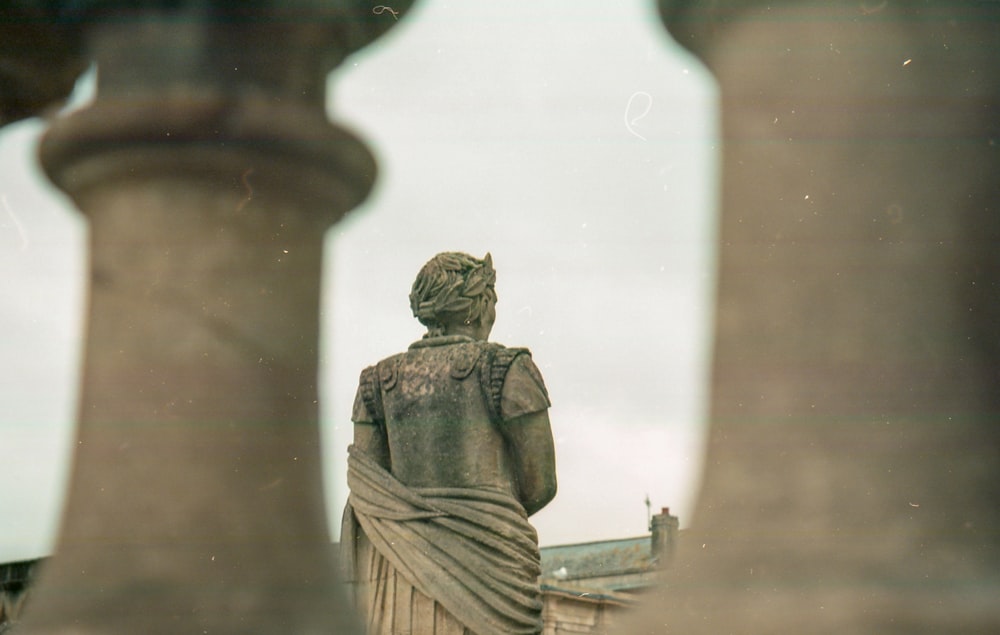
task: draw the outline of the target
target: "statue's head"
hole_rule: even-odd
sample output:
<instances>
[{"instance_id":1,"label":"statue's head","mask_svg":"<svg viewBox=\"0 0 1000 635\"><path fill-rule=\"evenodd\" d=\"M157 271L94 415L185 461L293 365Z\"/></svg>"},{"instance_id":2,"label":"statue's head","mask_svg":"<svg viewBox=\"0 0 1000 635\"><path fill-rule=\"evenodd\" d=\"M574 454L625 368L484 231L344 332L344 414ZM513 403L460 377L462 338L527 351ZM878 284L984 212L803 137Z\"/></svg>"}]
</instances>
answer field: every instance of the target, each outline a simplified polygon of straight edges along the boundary
<instances>
[{"instance_id":1,"label":"statue's head","mask_svg":"<svg viewBox=\"0 0 1000 635\"><path fill-rule=\"evenodd\" d=\"M426 337L453 334L467 334L479 339L487 339L495 318L495 306L497 299L494 286L496 276L489 253L482 260L460 252L445 252L437 255L424 265L414 281L409 297L411 308L415 317L429 329Z\"/></svg>"}]
</instances>

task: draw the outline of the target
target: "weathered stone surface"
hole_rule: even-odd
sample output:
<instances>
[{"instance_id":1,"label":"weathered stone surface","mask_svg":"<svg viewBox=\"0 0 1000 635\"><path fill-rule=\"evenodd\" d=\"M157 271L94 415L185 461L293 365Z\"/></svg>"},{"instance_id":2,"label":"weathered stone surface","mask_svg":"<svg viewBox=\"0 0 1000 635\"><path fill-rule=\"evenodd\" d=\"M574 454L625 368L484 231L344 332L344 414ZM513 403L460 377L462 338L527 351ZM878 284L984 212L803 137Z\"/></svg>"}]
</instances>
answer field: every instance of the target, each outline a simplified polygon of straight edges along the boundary
<instances>
[{"instance_id":1,"label":"weathered stone surface","mask_svg":"<svg viewBox=\"0 0 1000 635\"><path fill-rule=\"evenodd\" d=\"M693 49L717 76L721 90L723 163L718 302L708 457L699 507L670 579L646 611L645 622L622 632L726 633L946 633L994 632L1000 625L1000 542L998 535L1000 332L999 172L1000 76L994 57L1000 41L1000 3L791 2L743 3L661 2L668 28L679 42Z\"/></svg>"},{"instance_id":2,"label":"weathered stone surface","mask_svg":"<svg viewBox=\"0 0 1000 635\"><path fill-rule=\"evenodd\" d=\"M416 635L540 633L542 626L538 580L540 565L536 533L526 519L554 498L556 485L553 443L547 412L549 401L541 378L526 349L510 349L486 341L495 320L494 273L489 255L482 261L460 253L444 253L428 262L418 276L410 296L413 313L429 329L426 337L403 352L363 371L354 411L355 439L348 465L349 498L342 534L343 555L356 600L371 633L412 633Z\"/></svg>"},{"instance_id":3,"label":"weathered stone surface","mask_svg":"<svg viewBox=\"0 0 1000 635\"><path fill-rule=\"evenodd\" d=\"M97 99L90 107L52 125L41 145L42 165L51 179L73 199L90 222L90 290L77 445L58 548L34 590L22 630L32 633L359 633L342 594L323 510L316 387L321 251L325 229L367 196L375 175L374 159L352 135L326 121L323 91L328 71L342 58L396 21L392 16L373 16L368 3L154 3L69 2L86 56L100 65Z\"/></svg>"}]
</instances>

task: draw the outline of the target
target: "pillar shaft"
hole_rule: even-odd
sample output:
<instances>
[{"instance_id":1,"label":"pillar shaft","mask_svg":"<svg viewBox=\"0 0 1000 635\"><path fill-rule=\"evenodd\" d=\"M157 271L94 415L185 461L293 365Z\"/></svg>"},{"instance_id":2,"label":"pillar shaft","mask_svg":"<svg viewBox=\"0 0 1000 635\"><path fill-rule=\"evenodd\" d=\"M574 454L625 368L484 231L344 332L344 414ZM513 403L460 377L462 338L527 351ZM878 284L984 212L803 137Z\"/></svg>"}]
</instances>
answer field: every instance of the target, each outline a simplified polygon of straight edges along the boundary
<instances>
[{"instance_id":1,"label":"pillar shaft","mask_svg":"<svg viewBox=\"0 0 1000 635\"><path fill-rule=\"evenodd\" d=\"M43 140L40 158L49 177L72 198L89 220L90 288L78 432L67 504L55 556L46 564L22 627L29 633L354 633L353 613L342 600L323 503L317 393L320 281L324 230L367 196L376 172L373 158L353 136L326 121L323 89L328 68L383 27L350 29L350 22L263 11L259 16L168 15L138 11L95 22L85 29L88 50L99 65L98 97L92 106L54 124Z\"/></svg>"},{"instance_id":2,"label":"pillar shaft","mask_svg":"<svg viewBox=\"0 0 1000 635\"><path fill-rule=\"evenodd\" d=\"M167 176L93 191L81 201L91 220L92 279L79 430L71 484L58 549L32 602L44 610L33 613L38 632L69 617L124 633L148 631L150 621L211 631L320 632L331 619L308 609L333 604L337 593L323 508L316 398L317 304L322 231L303 225L297 209L267 208L252 200L237 213L241 192L220 193L208 183L201 186Z\"/></svg>"},{"instance_id":3,"label":"pillar shaft","mask_svg":"<svg viewBox=\"0 0 1000 635\"><path fill-rule=\"evenodd\" d=\"M1000 624L995 598L1000 587L998 412L1000 239L996 109L1000 83L994 60L1000 18L994 3L924 3L916 9L889 3L752 2L726 10L709 2L663 3L667 22L678 41L695 49L720 81L723 160L718 302L708 455L699 506L662 598L646 617L658 632L697 633L944 633L993 632Z\"/></svg>"}]
</instances>

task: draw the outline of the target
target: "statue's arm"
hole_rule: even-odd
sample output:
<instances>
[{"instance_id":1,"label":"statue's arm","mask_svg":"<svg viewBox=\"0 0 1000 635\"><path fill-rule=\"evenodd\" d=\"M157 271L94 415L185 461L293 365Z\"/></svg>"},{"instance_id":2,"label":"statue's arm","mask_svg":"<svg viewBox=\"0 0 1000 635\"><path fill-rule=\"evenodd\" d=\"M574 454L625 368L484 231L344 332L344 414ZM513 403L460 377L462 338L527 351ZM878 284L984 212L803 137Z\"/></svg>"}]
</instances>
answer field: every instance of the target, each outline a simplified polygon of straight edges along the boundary
<instances>
[{"instance_id":1,"label":"statue's arm","mask_svg":"<svg viewBox=\"0 0 1000 635\"><path fill-rule=\"evenodd\" d=\"M362 372L359 388L356 394L352 412L351 419L354 423L354 446L368 454L387 470L391 470L391 463L388 442L386 437L384 424L380 423L382 414L371 412L368 404L372 402L372 408L381 411L381 408L376 401L365 399L366 389L366 382L370 381L371 367ZM373 393L369 389L368 394Z\"/></svg>"},{"instance_id":2,"label":"statue's arm","mask_svg":"<svg viewBox=\"0 0 1000 635\"><path fill-rule=\"evenodd\" d=\"M514 468L518 497L529 517L540 510L554 498L557 488L554 445L547 410L526 414L505 422L502 428L511 456Z\"/></svg>"},{"instance_id":3,"label":"statue's arm","mask_svg":"<svg viewBox=\"0 0 1000 635\"><path fill-rule=\"evenodd\" d=\"M387 470L391 470L391 464L388 444L382 426L371 422L355 422L353 445L369 455L382 467Z\"/></svg>"}]
</instances>

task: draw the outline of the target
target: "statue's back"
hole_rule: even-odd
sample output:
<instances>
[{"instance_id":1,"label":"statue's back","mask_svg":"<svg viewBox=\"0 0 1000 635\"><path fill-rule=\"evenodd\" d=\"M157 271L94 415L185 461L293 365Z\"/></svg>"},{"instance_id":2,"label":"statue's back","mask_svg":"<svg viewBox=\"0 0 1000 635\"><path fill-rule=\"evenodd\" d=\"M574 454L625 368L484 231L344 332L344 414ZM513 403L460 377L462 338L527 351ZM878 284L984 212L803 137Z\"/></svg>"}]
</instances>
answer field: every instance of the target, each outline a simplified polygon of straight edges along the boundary
<instances>
[{"instance_id":1,"label":"statue's back","mask_svg":"<svg viewBox=\"0 0 1000 635\"><path fill-rule=\"evenodd\" d=\"M494 391L490 381L492 374L503 375L517 350L483 342L462 341L414 347L377 365L386 433L391 459L391 472L401 481L412 487L470 487L491 488L512 493L513 473L504 440L497 427L499 400L499 387Z\"/></svg>"}]
</instances>

